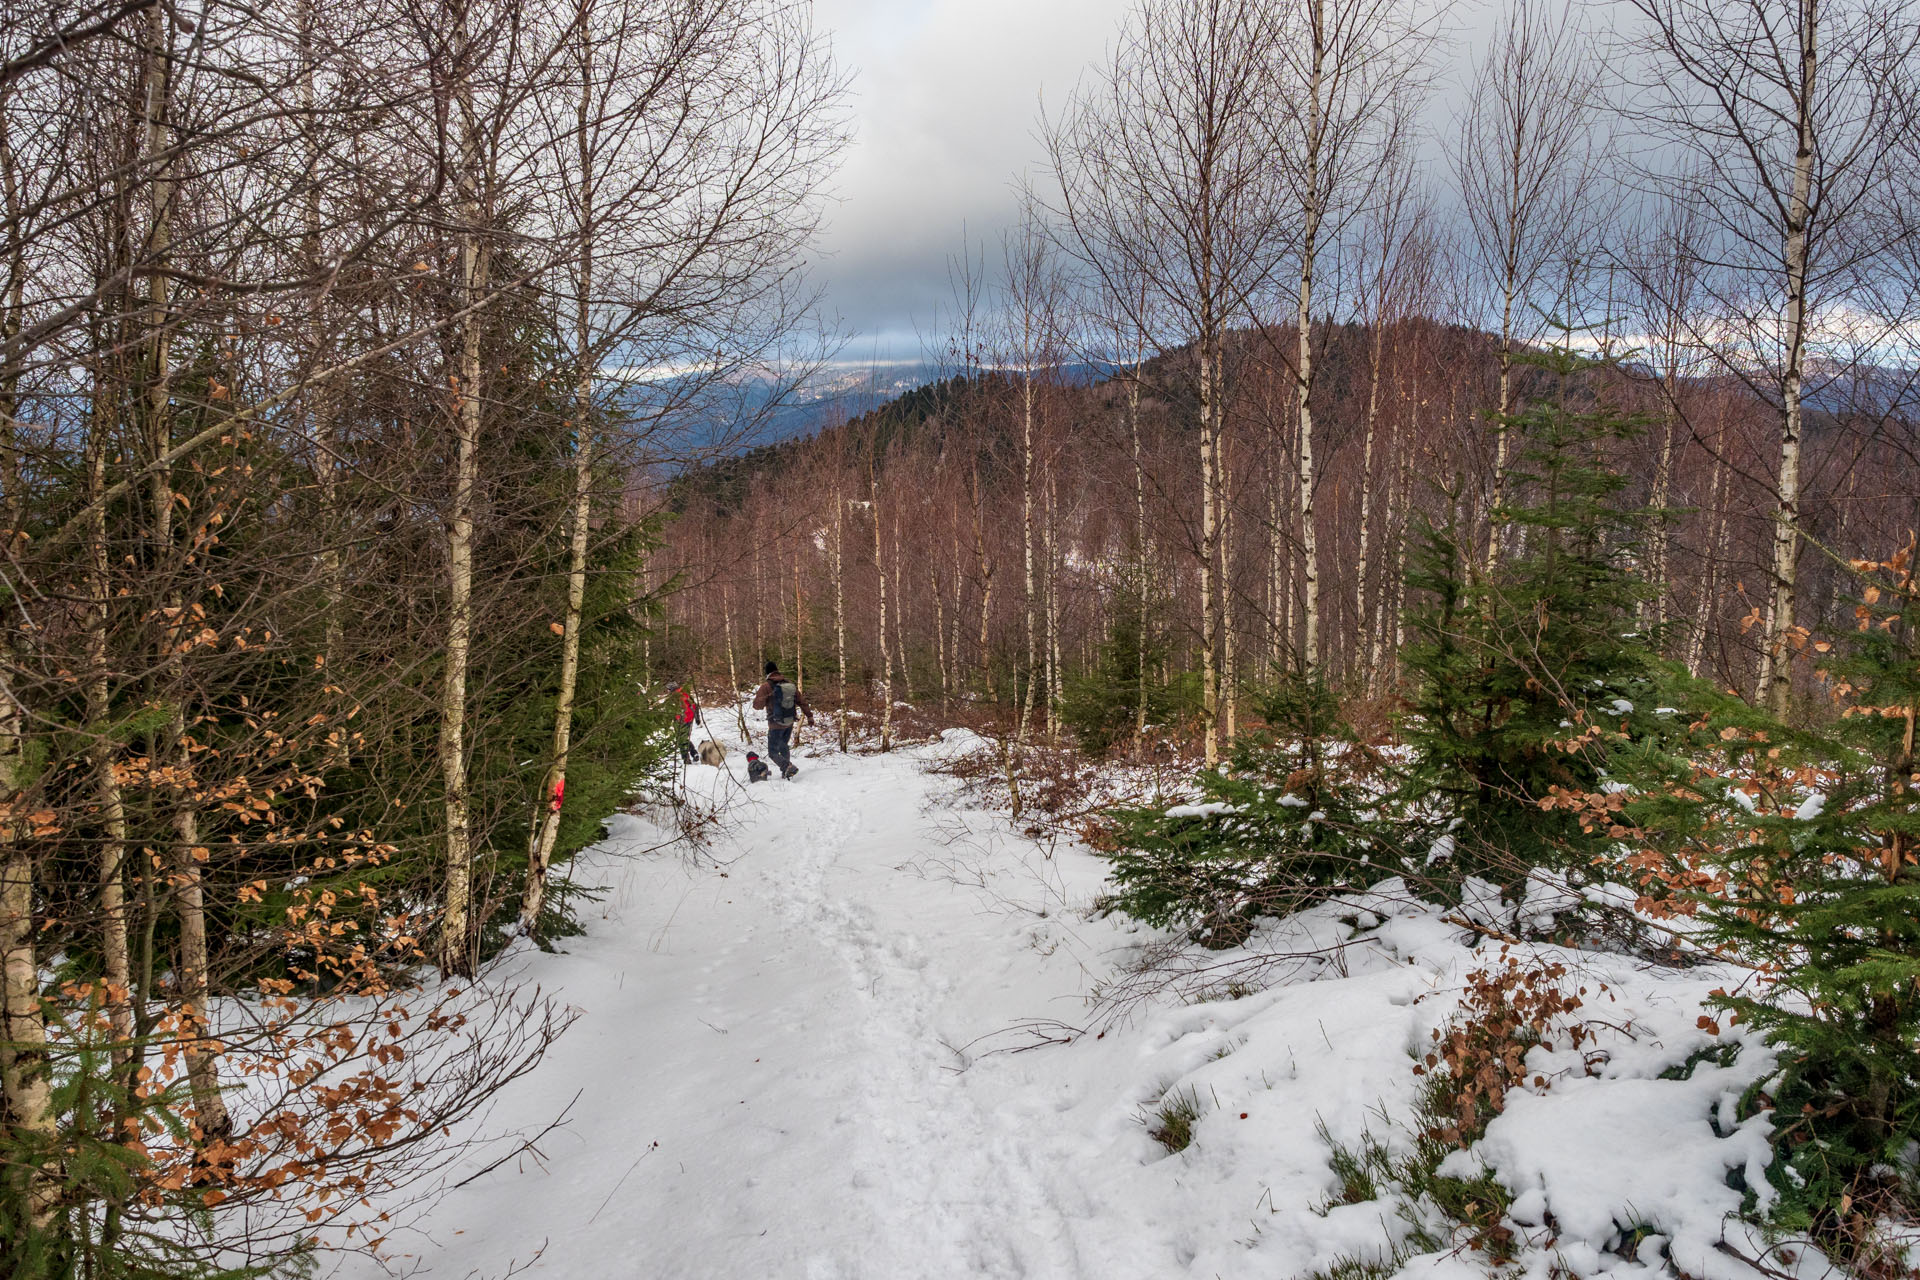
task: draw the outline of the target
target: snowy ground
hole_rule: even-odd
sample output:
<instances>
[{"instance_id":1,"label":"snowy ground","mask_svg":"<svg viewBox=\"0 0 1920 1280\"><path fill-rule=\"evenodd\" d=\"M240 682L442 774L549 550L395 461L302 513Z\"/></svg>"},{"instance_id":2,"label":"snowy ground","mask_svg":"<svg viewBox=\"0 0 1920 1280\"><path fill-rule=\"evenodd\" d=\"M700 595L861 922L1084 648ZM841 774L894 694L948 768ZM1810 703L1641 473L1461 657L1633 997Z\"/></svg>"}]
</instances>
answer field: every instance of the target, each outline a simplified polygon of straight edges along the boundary
<instances>
[{"instance_id":1,"label":"snowy ground","mask_svg":"<svg viewBox=\"0 0 1920 1280\"><path fill-rule=\"evenodd\" d=\"M741 750L732 743L728 771L691 767L689 797L718 808L722 822L702 856L657 851L659 828L627 817L570 874L607 892L560 954L514 953L492 975L536 981L581 1014L540 1070L514 1086L481 1123L489 1132L534 1131L567 1112L539 1151L445 1195L426 1220L391 1237L387 1268L436 1276L677 1277L910 1280L917 1277L1293 1277L1385 1254L1408 1230L1388 1199L1325 1210L1335 1186L1326 1139L1403 1141L1415 1058L1453 1011L1463 973L1492 954L1437 914L1381 902L1325 908L1262 937L1260 946L1303 955L1266 971L1266 989L1194 1004L1164 995L1115 1020L1088 1001L1157 938L1089 911L1104 864L1073 848L1049 858L994 817L957 806L953 782L922 770L934 746L882 756L799 755L800 779L745 787ZM1465 1164L1488 1162L1511 1188L1526 1274L1753 1276L1721 1243L1757 1257L1763 1248L1729 1214L1760 1171L1765 1119L1734 1124L1731 1100L1772 1067L1758 1045L1676 1080L1658 1077L1717 1042L1697 1024L1700 997L1728 974L1655 972L1618 957L1571 956L1607 1027L1587 1056L1534 1052L1549 1087L1517 1098ZM1192 1146L1173 1154L1151 1138L1144 1118L1172 1093L1199 1103ZM1404 1275L1485 1274L1472 1256L1449 1250L1405 1261Z\"/></svg>"}]
</instances>

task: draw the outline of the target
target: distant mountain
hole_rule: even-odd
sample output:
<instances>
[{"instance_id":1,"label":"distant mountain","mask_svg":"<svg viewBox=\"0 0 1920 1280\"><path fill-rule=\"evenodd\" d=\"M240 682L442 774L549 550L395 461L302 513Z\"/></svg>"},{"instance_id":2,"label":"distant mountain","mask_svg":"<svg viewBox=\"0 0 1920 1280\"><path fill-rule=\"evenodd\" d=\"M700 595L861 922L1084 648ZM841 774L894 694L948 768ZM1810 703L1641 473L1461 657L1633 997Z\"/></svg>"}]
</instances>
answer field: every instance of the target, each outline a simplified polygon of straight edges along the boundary
<instances>
[{"instance_id":1,"label":"distant mountain","mask_svg":"<svg viewBox=\"0 0 1920 1280\"><path fill-rule=\"evenodd\" d=\"M727 437L740 439L742 449L808 436L848 420L859 418L916 390L937 383L957 372L929 360L890 362L833 361L796 382L770 374L735 384L724 404L714 411L724 419L713 424ZM1111 368L1078 361L1061 367L1060 375L1070 383L1089 384L1107 375Z\"/></svg>"},{"instance_id":2,"label":"distant mountain","mask_svg":"<svg viewBox=\"0 0 1920 1280\"><path fill-rule=\"evenodd\" d=\"M936 382L948 374L937 365L926 360L894 363L840 362L830 363L790 389L781 403L768 414L759 442L768 443L811 434L826 426L860 416L915 389ZM775 388L769 382L767 392L770 397Z\"/></svg>"}]
</instances>

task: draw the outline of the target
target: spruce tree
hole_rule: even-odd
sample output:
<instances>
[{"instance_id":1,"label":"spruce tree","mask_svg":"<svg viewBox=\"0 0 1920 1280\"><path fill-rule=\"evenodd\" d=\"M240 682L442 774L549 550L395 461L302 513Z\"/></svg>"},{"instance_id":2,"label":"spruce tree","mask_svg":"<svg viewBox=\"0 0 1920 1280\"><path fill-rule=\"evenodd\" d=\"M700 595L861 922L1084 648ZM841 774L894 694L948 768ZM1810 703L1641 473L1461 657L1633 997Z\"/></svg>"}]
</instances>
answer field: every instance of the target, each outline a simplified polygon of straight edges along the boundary
<instances>
[{"instance_id":1,"label":"spruce tree","mask_svg":"<svg viewBox=\"0 0 1920 1280\"><path fill-rule=\"evenodd\" d=\"M1143 603L1137 582L1129 582L1106 603L1111 616L1106 635L1091 669L1068 678L1061 710L1062 719L1084 752L1103 757L1134 734L1144 685L1148 724L1161 724L1193 714L1199 706L1198 681L1185 674L1163 683L1158 674L1170 650L1169 641L1150 610Z\"/></svg>"},{"instance_id":2,"label":"spruce tree","mask_svg":"<svg viewBox=\"0 0 1920 1280\"><path fill-rule=\"evenodd\" d=\"M1656 637L1637 627L1634 614L1645 589L1635 571L1643 536L1660 514L1635 501L1608 451L1639 432L1640 422L1601 403L1570 409L1571 395L1591 396L1587 380L1606 364L1562 346L1523 357L1558 383L1553 400L1535 400L1503 422L1516 448L1502 487L1508 502L1494 511L1494 533L1506 547L1486 574L1454 526L1427 524L1410 564L1409 646L1402 657L1414 680L1401 732L1413 755L1399 798L1450 838L1441 878L1453 884L1472 874L1513 889L1534 866L1579 873L1601 847L1575 816L1551 806L1556 794L1597 790L1604 779L1610 742L1664 732L1656 708L1666 676L1657 659Z\"/></svg>"},{"instance_id":3,"label":"spruce tree","mask_svg":"<svg viewBox=\"0 0 1920 1280\"><path fill-rule=\"evenodd\" d=\"M1115 812L1112 908L1157 926L1186 928L1197 941L1217 948L1238 944L1258 917L1285 915L1336 891L1361 888L1399 869L1398 859L1375 814L1379 760L1342 719L1334 696L1319 677L1289 674L1254 701L1265 726L1238 737L1226 770L1203 770L1196 779L1198 799L1185 804L1125 809Z\"/></svg>"},{"instance_id":4,"label":"spruce tree","mask_svg":"<svg viewBox=\"0 0 1920 1280\"><path fill-rule=\"evenodd\" d=\"M1756 979L1717 994L1716 1003L1736 1020L1762 1031L1780 1055L1780 1072L1748 1094L1745 1110L1773 1109L1775 1157L1768 1175L1779 1195L1772 1217L1782 1229L1812 1233L1832 1254L1872 1266L1878 1251L1876 1220L1916 1208L1914 1135L1920 1131L1920 809L1916 802L1915 723L1920 707L1920 596L1912 544L1885 562L1856 560L1855 630L1810 644L1838 713L1825 724L1795 728L1725 696L1696 718L1687 756L1636 779L1636 799L1623 814L1661 861L1648 865L1669 891L1652 895L1678 914L1698 913L1711 944L1756 968Z\"/></svg>"}]
</instances>

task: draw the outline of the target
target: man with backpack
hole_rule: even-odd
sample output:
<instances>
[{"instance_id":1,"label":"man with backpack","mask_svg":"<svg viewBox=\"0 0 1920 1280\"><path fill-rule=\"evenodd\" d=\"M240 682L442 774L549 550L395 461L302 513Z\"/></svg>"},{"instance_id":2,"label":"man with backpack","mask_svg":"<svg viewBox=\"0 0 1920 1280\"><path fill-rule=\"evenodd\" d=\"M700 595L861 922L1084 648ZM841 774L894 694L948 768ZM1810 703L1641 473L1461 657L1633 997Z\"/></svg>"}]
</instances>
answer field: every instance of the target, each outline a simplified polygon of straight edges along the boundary
<instances>
[{"instance_id":1,"label":"man with backpack","mask_svg":"<svg viewBox=\"0 0 1920 1280\"><path fill-rule=\"evenodd\" d=\"M769 660L765 666L766 679L754 695L753 708L766 711L768 722L768 756L780 767L783 778L792 779L798 771L791 761L790 752L791 736L800 714L804 714L810 726L814 721L814 713L796 685L780 674L777 663Z\"/></svg>"}]
</instances>

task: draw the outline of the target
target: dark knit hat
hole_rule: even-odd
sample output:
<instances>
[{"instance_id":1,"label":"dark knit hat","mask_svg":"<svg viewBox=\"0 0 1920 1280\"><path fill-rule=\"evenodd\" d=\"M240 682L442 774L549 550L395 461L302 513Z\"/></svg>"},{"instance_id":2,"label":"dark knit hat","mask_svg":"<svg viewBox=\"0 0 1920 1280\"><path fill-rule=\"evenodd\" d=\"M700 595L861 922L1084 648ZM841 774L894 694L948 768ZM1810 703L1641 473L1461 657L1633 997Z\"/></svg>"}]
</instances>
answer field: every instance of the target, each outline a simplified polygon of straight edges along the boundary
<instances>
[{"instance_id":1,"label":"dark knit hat","mask_svg":"<svg viewBox=\"0 0 1920 1280\"><path fill-rule=\"evenodd\" d=\"M764 670L764 674L769 675L776 674L779 670L777 662L770 660L765 663Z\"/></svg>"}]
</instances>

